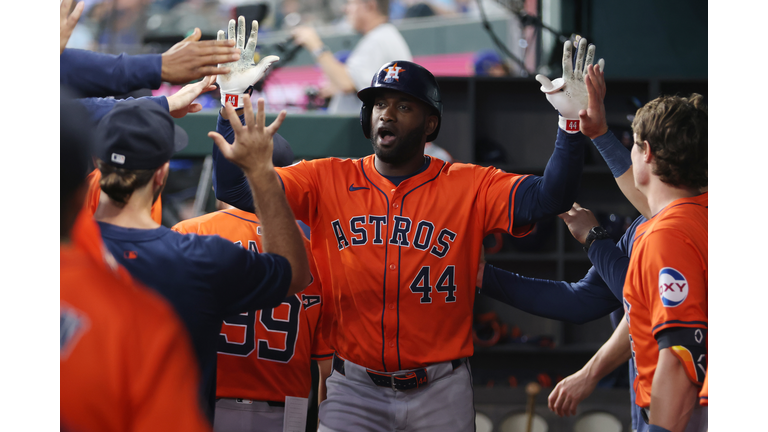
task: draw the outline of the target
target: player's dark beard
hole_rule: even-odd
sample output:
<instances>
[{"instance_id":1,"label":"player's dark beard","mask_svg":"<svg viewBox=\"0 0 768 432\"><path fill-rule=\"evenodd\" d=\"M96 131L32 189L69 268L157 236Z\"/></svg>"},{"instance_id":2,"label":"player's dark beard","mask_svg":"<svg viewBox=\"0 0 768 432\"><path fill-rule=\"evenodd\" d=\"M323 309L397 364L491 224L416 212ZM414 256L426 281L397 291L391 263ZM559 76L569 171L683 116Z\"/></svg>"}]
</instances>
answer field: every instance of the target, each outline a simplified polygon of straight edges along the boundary
<instances>
[{"instance_id":1,"label":"player's dark beard","mask_svg":"<svg viewBox=\"0 0 768 432\"><path fill-rule=\"evenodd\" d=\"M398 139L397 145L388 150L382 149L376 142L378 134L371 136L371 141L376 157L383 162L393 166L399 166L404 165L419 155L423 156L420 152L421 142L427 124L423 124L420 128L418 127Z\"/></svg>"}]
</instances>

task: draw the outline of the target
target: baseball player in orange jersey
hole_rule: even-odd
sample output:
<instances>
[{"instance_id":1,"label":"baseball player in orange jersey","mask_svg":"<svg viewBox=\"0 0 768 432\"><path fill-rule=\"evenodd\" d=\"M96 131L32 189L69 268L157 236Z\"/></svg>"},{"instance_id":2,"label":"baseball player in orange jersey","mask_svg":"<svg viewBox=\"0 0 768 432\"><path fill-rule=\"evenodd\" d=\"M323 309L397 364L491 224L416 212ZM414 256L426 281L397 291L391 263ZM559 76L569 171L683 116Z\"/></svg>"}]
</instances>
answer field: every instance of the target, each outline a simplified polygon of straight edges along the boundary
<instances>
[{"instance_id":1,"label":"baseball player in orange jersey","mask_svg":"<svg viewBox=\"0 0 768 432\"><path fill-rule=\"evenodd\" d=\"M312 231L312 251L318 264L327 263L320 276L337 324L331 328L329 341L336 351L331 376L327 379L328 397L320 406L320 430L379 431L474 431L474 415L471 376L466 358L473 354L471 328L478 260L482 240L488 233L504 231L518 237L528 233L534 221L563 212L571 207L581 172L584 141L577 124L561 123L555 149L543 177L509 174L497 169L464 164L450 164L424 155L424 143L436 139L443 111L439 87L431 73L413 62L399 61L386 64L374 75L371 86L357 93L362 102L361 123L365 136L371 138L375 154L358 160L319 159L277 169L289 202L297 218L307 223ZM231 132L228 120L236 120L233 108L226 107L218 124L214 154L217 198L243 209L253 204L240 199L243 176L224 160ZM584 63L584 49L580 49L580 63ZM566 85L580 85L576 79Z\"/></svg>"},{"instance_id":2,"label":"baseball player in orange jersey","mask_svg":"<svg viewBox=\"0 0 768 432\"><path fill-rule=\"evenodd\" d=\"M60 404L62 429L84 432L93 431L158 431L175 430L210 431L211 427L203 415L197 398L199 377L189 338L172 309L162 298L132 280L127 271L119 266L104 246L97 226L88 210L83 208L86 189L85 177L88 157L88 130L76 121L88 117L84 111L80 118L71 111L79 109L66 101L61 106L61 228L60 263Z\"/></svg>"},{"instance_id":3,"label":"baseball player in orange jersey","mask_svg":"<svg viewBox=\"0 0 768 432\"><path fill-rule=\"evenodd\" d=\"M241 432L253 430L282 431L286 396L308 398L311 388L311 360L317 360L320 373L320 394L324 393L324 378L330 374L332 350L325 342L320 327L322 312L322 293L319 276L311 259L310 268L314 280L302 293L289 297L277 308L240 314L224 321L219 341L217 369L216 410L214 427L217 432ZM255 214L232 208L215 212L181 222L173 227L175 231L185 234L217 235L255 251L261 250L261 226ZM310 254L309 241L305 240L307 253Z\"/></svg>"},{"instance_id":4,"label":"baseball player in orange jersey","mask_svg":"<svg viewBox=\"0 0 768 432\"><path fill-rule=\"evenodd\" d=\"M318 362L320 380L318 394L325 395L325 379L330 373L333 351L326 343L320 328L322 313L322 289L314 261L309 259L313 282L302 292L288 298L278 307L270 310L252 311L226 319L223 324L218 348L215 428L216 432L242 432L255 430L283 432L284 409L286 396L308 398L311 388L311 359ZM262 250L261 227L256 214L233 208L229 208L180 222L171 229L184 234L217 235L257 252ZM274 136L273 165L286 166L292 162L293 155L283 137ZM307 254L311 258L309 241L305 239Z\"/></svg>"},{"instance_id":5,"label":"baseball player in orange jersey","mask_svg":"<svg viewBox=\"0 0 768 432\"><path fill-rule=\"evenodd\" d=\"M698 395L706 375L707 363L708 297L708 193L699 194L700 188L707 186L707 111L700 95L694 94L690 98L659 97L638 110L633 125L635 140L632 150L633 173L636 187L647 196L653 218L638 227L624 287L625 316L637 372L634 384L637 405L641 407L651 432L707 431L707 407L698 404Z\"/></svg>"}]
</instances>

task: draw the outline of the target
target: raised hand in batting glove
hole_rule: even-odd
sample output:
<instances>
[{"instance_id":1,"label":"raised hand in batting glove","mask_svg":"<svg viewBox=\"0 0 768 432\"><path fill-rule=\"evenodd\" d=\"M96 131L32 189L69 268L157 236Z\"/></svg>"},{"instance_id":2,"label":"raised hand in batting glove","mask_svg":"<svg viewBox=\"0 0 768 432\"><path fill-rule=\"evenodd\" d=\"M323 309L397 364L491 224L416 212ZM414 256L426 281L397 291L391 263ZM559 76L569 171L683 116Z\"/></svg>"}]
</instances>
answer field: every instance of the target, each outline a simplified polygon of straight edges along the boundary
<instances>
[{"instance_id":1,"label":"raised hand in batting glove","mask_svg":"<svg viewBox=\"0 0 768 432\"><path fill-rule=\"evenodd\" d=\"M584 37L578 41L578 48L575 67L572 62L572 41L565 41L562 64L563 68L563 76L552 81L541 73L534 78L542 84L540 90L545 93L548 100L560 113L559 127L568 133L574 134L580 131L579 111L587 109L588 105L588 95L584 79L587 74L587 66L592 64L595 52L595 46L590 44L587 50L587 41ZM600 59L597 63L601 73L604 69L604 60Z\"/></svg>"},{"instance_id":2,"label":"raised hand in batting glove","mask_svg":"<svg viewBox=\"0 0 768 432\"><path fill-rule=\"evenodd\" d=\"M252 30L246 47L245 44L245 17L239 16L237 24L237 32L235 32L235 21L230 19L228 27L228 38L234 40L237 33L236 47L241 49L241 56L239 60L221 65L230 69L230 73L218 77L218 82L221 93L221 103L224 107L227 101L236 109L244 107L244 95L250 95L254 84L264 77L267 69L280 58L274 55L263 58L258 64L254 64L254 56L257 43L258 22L254 20L252 24ZM217 40L225 40L224 30L219 30Z\"/></svg>"}]
</instances>

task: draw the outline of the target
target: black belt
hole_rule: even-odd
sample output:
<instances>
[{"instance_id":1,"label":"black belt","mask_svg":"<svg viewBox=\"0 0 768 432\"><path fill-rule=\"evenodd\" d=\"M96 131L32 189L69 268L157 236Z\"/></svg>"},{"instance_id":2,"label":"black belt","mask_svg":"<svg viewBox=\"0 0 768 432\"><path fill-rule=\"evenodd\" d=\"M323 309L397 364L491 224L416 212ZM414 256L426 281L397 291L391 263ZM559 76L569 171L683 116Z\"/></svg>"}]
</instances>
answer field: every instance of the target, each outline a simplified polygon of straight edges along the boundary
<instances>
[{"instance_id":1,"label":"black belt","mask_svg":"<svg viewBox=\"0 0 768 432\"><path fill-rule=\"evenodd\" d=\"M649 425L650 424L649 417L649 409L647 408L641 408L641 415L643 419L644 422Z\"/></svg>"},{"instance_id":2,"label":"black belt","mask_svg":"<svg viewBox=\"0 0 768 432\"><path fill-rule=\"evenodd\" d=\"M386 387L401 391L422 387L428 384L428 377L426 368L422 368L399 374L391 374L378 372L368 369L367 373L375 385L382 387ZM334 355L332 363L333 369L345 376L344 360ZM450 361L454 370L463 364L466 359L459 359Z\"/></svg>"}]
</instances>

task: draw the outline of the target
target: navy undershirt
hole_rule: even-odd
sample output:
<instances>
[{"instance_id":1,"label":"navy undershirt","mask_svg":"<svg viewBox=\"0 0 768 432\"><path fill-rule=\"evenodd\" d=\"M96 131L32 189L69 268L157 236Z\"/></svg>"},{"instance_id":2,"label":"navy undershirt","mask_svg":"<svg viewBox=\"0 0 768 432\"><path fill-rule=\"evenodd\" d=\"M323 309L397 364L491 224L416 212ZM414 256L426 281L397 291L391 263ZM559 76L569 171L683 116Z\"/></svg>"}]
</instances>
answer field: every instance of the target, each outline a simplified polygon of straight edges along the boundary
<instances>
[{"instance_id":1,"label":"navy undershirt","mask_svg":"<svg viewBox=\"0 0 768 432\"><path fill-rule=\"evenodd\" d=\"M426 171L430 164L431 158L425 157L423 165L416 171L411 174L407 175L399 176L391 176L381 175L394 184L395 186L399 186L400 183L405 180Z\"/></svg>"},{"instance_id":2,"label":"navy undershirt","mask_svg":"<svg viewBox=\"0 0 768 432\"><path fill-rule=\"evenodd\" d=\"M183 235L162 226L155 229L132 229L99 222L104 243L117 260L139 281L163 295L174 308L189 332L201 372L200 394L207 416L212 421L215 408L217 346L223 318L244 312L275 307L285 299L291 279L291 266L285 257L272 254L259 254L236 245L218 236Z\"/></svg>"},{"instance_id":3,"label":"navy undershirt","mask_svg":"<svg viewBox=\"0 0 768 432\"><path fill-rule=\"evenodd\" d=\"M484 271L483 284L480 293L532 314L548 318L580 324L602 317L614 311L618 314L612 317L614 328L623 315L622 302L624 281L629 264L629 256L636 227L647 220L640 215L631 225L616 245L609 239L593 241L588 254L593 266L581 280L573 283L532 278L525 277L487 264Z\"/></svg>"}]
</instances>

